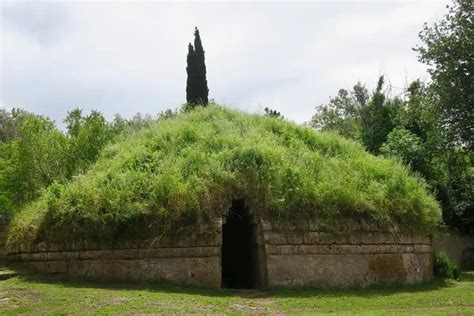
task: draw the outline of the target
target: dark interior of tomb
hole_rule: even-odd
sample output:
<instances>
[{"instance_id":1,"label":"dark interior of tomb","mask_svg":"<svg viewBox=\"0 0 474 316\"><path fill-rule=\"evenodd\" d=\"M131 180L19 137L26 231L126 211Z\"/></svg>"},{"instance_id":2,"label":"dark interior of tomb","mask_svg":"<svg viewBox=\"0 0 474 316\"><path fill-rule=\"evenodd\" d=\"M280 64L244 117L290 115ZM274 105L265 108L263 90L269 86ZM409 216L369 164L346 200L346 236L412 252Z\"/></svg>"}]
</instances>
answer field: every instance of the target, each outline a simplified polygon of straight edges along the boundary
<instances>
[{"instance_id":1,"label":"dark interior of tomb","mask_svg":"<svg viewBox=\"0 0 474 316\"><path fill-rule=\"evenodd\" d=\"M245 206L244 200L234 200L223 227L222 263L222 287L243 289L256 288L256 250L255 225L251 223L248 210Z\"/></svg>"}]
</instances>

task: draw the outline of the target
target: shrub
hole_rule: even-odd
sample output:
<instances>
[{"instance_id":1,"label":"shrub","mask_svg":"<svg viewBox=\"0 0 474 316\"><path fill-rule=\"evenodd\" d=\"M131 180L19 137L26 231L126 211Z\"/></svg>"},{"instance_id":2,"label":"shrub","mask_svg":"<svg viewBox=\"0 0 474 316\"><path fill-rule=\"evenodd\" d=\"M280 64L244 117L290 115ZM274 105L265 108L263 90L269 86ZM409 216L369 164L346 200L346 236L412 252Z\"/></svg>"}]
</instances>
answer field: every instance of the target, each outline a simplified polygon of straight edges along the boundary
<instances>
[{"instance_id":1,"label":"shrub","mask_svg":"<svg viewBox=\"0 0 474 316\"><path fill-rule=\"evenodd\" d=\"M444 251L438 251L434 253L434 258L433 262L434 268L434 275L441 278L459 279L460 275L460 269L458 265L454 261L450 259Z\"/></svg>"}]
</instances>

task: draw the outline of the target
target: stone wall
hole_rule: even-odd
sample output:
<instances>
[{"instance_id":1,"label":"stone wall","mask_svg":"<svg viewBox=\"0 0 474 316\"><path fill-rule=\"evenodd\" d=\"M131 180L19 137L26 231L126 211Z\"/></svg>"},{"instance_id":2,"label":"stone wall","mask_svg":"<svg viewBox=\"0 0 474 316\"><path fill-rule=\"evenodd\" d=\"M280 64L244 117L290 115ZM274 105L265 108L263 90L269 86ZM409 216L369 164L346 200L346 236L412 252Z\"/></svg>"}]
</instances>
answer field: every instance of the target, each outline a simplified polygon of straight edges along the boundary
<instances>
[{"instance_id":1,"label":"stone wall","mask_svg":"<svg viewBox=\"0 0 474 316\"><path fill-rule=\"evenodd\" d=\"M444 251L452 259L461 266L461 268L468 270L474 270L474 237L467 235L462 235L457 231L453 230L446 233L438 235L433 241L433 247L434 251Z\"/></svg>"},{"instance_id":2,"label":"stone wall","mask_svg":"<svg viewBox=\"0 0 474 316\"><path fill-rule=\"evenodd\" d=\"M432 249L430 237L408 234L394 235L380 230L365 228L347 235L334 235L314 225L302 230L291 228L273 228L268 222L257 220L256 244L262 249L258 253L261 257L256 263L261 281L257 283L261 287L287 286L292 287L304 286L333 287L364 286L374 283L413 283L432 277ZM221 287L221 269L222 221L213 229L200 229L201 233L184 234L140 242L125 242L114 244L105 244L80 242L71 244L53 244L41 243L33 245L21 244L8 248L8 260L13 263L48 273L63 273L90 278L121 280L144 280L151 281L164 280L215 287Z\"/></svg>"},{"instance_id":3,"label":"stone wall","mask_svg":"<svg viewBox=\"0 0 474 316\"><path fill-rule=\"evenodd\" d=\"M198 233L190 235L168 236L157 239L140 242L123 242L115 244L93 243L80 242L71 244L41 243L34 245L17 245L8 249L8 261L12 264L44 273L65 273L71 275L94 279L155 281L164 280L190 284L196 284L219 288L221 284L220 251L221 247L221 234L218 230L210 234Z\"/></svg>"},{"instance_id":4,"label":"stone wall","mask_svg":"<svg viewBox=\"0 0 474 316\"><path fill-rule=\"evenodd\" d=\"M347 235L336 235L326 232L308 229L304 232L296 230L286 230L275 232L268 224L264 226L265 249L267 258L268 287L282 286L297 287L301 286L334 287L364 286L375 283L415 283L432 277L432 250L430 237L407 234L395 235L381 231L357 231Z\"/></svg>"}]
</instances>

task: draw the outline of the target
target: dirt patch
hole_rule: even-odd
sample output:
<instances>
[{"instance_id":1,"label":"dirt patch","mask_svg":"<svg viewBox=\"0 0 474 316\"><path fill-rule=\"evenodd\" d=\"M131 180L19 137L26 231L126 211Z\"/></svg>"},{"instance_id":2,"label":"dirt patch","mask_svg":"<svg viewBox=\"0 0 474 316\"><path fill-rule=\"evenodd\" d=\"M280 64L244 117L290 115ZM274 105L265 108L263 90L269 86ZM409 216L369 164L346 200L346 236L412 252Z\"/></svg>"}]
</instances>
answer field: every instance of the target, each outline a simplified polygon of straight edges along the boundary
<instances>
[{"instance_id":1,"label":"dirt patch","mask_svg":"<svg viewBox=\"0 0 474 316\"><path fill-rule=\"evenodd\" d=\"M266 293L260 290L252 289L240 290L238 291L238 295L243 298L253 299L254 298L262 298L266 297Z\"/></svg>"},{"instance_id":2,"label":"dirt patch","mask_svg":"<svg viewBox=\"0 0 474 316\"><path fill-rule=\"evenodd\" d=\"M37 301L41 299L41 295L40 292L29 289L23 288L18 288L7 292L0 293L0 310L8 308L16 308L20 307L22 302L27 302L29 303Z\"/></svg>"},{"instance_id":3,"label":"dirt patch","mask_svg":"<svg viewBox=\"0 0 474 316\"><path fill-rule=\"evenodd\" d=\"M247 314L256 315L262 315L266 314L273 315L282 315L283 311L279 308L278 304L274 299L268 298L265 292L258 290L239 290L238 295L244 300L230 304L230 308L235 311Z\"/></svg>"},{"instance_id":4,"label":"dirt patch","mask_svg":"<svg viewBox=\"0 0 474 316\"><path fill-rule=\"evenodd\" d=\"M128 303L129 301L128 299L120 297L111 297L109 301L110 305L115 306L124 305Z\"/></svg>"}]
</instances>

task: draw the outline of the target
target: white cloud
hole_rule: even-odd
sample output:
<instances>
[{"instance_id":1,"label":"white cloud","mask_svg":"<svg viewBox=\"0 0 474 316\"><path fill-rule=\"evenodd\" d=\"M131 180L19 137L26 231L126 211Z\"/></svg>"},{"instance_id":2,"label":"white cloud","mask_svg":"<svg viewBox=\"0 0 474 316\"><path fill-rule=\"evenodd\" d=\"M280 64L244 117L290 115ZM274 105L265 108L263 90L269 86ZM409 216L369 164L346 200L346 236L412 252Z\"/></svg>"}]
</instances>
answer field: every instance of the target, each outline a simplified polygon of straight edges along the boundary
<instances>
[{"instance_id":1,"label":"white cloud","mask_svg":"<svg viewBox=\"0 0 474 316\"><path fill-rule=\"evenodd\" d=\"M301 122L310 119L316 105L324 102L340 88L352 86L356 81L375 82L379 74L386 73L394 86L404 85L406 78L413 79L424 75L424 66L416 62L416 54L410 49L418 43L417 35L424 21L439 19L444 11L445 2L374 1L370 2L266 3L194 3L106 2L51 3L2 3L1 91L0 100L4 106L21 106L29 110L46 114L60 121L73 106L98 109L109 117L118 112L125 116L132 116L136 111L154 113L170 107L176 107L185 101L186 61L187 43L193 40L193 26L199 26L206 52L210 97L227 104L252 111L260 111L266 106L277 108L288 118Z\"/></svg>"},{"instance_id":2,"label":"white cloud","mask_svg":"<svg viewBox=\"0 0 474 316\"><path fill-rule=\"evenodd\" d=\"M411 31L414 28L421 30L423 23L427 21L427 17L438 16L444 7L436 4L424 2L390 3L386 2L383 9L372 6L368 8L360 5L355 11L342 15L336 23L337 24L336 33L339 38L350 40L361 39L383 35L390 36L399 34L406 29Z\"/></svg>"}]
</instances>

